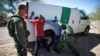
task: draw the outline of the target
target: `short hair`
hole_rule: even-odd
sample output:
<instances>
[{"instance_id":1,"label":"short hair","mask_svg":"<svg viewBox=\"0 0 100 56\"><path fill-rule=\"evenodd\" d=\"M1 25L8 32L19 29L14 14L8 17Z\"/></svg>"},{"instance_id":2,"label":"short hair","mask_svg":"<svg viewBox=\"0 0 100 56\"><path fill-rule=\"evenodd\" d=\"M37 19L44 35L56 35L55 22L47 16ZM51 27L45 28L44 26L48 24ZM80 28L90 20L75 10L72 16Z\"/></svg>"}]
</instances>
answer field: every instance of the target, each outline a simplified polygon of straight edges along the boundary
<instances>
[{"instance_id":1,"label":"short hair","mask_svg":"<svg viewBox=\"0 0 100 56\"><path fill-rule=\"evenodd\" d=\"M25 2L20 2L22 3L19 3L17 7L17 11L16 14L19 14L20 9L27 9L26 4Z\"/></svg>"},{"instance_id":2,"label":"short hair","mask_svg":"<svg viewBox=\"0 0 100 56\"><path fill-rule=\"evenodd\" d=\"M65 24L62 24L61 27L63 30L67 30L65 29L67 28Z\"/></svg>"},{"instance_id":3,"label":"short hair","mask_svg":"<svg viewBox=\"0 0 100 56\"><path fill-rule=\"evenodd\" d=\"M19 4L18 6L18 10L22 9L26 9L26 5L22 4Z\"/></svg>"},{"instance_id":4,"label":"short hair","mask_svg":"<svg viewBox=\"0 0 100 56\"><path fill-rule=\"evenodd\" d=\"M37 16L33 19L38 19L40 17Z\"/></svg>"}]
</instances>

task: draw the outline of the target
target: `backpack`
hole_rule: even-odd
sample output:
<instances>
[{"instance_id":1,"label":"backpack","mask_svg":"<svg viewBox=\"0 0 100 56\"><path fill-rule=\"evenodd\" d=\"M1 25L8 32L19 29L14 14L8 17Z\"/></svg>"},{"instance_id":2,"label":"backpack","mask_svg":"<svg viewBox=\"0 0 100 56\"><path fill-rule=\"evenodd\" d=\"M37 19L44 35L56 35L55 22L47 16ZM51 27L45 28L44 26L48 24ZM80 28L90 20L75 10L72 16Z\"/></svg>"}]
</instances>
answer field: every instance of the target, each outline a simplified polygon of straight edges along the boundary
<instances>
[{"instance_id":1,"label":"backpack","mask_svg":"<svg viewBox=\"0 0 100 56\"><path fill-rule=\"evenodd\" d=\"M9 36L14 37L15 29L13 22L13 19L11 18L16 17L22 18L20 16L14 15L15 16L11 16L8 21L7 27L9 35Z\"/></svg>"},{"instance_id":2,"label":"backpack","mask_svg":"<svg viewBox=\"0 0 100 56\"><path fill-rule=\"evenodd\" d=\"M9 18L7 26L8 32L10 37L14 37L14 31L15 33L13 22L13 18L12 20L13 16Z\"/></svg>"},{"instance_id":3,"label":"backpack","mask_svg":"<svg viewBox=\"0 0 100 56\"><path fill-rule=\"evenodd\" d=\"M11 17L10 18L8 22L7 27L9 35L9 36L14 37L15 31L14 22L13 24L13 19L11 18L15 17L22 18L23 22L24 20L22 17L15 15ZM30 32L28 31L26 31L27 34L26 35L27 38L30 34Z\"/></svg>"}]
</instances>

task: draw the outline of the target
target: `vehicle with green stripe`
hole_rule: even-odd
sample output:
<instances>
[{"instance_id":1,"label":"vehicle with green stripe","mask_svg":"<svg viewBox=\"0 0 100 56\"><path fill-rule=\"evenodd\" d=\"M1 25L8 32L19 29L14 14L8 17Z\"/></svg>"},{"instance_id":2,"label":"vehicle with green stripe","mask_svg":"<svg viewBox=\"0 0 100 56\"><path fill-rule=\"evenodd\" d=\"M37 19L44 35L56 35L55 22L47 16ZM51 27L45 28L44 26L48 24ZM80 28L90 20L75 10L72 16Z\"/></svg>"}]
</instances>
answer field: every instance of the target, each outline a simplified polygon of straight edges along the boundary
<instances>
[{"instance_id":1,"label":"vehicle with green stripe","mask_svg":"<svg viewBox=\"0 0 100 56\"><path fill-rule=\"evenodd\" d=\"M28 16L30 16L32 11L34 11L35 15L34 14L33 18L36 16L43 15L45 18L45 20L54 20L54 18L56 15L59 22L59 24L65 24L70 26L71 27L72 27L74 33L78 33L83 32L84 34L88 34L90 28L89 24L90 26L90 23L88 19L88 16L84 13L85 12L76 8L72 8L59 6L46 4L38 3L29 2L28 5ZM55 32L54 30L56 29L51 25L46 23L44 28L45 34L49 36L49 37L53 37Z\"/></svg>"}]
</instances>

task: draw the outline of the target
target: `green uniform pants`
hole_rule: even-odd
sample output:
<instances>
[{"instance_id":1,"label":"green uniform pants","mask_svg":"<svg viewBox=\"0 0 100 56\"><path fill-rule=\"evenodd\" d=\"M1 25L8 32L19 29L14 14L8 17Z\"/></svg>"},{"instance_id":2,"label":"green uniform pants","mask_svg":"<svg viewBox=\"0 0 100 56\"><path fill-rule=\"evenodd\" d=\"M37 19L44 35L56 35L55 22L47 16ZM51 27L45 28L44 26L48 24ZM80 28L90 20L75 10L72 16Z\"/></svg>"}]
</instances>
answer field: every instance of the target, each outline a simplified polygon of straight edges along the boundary
<instances>
[{"instance_id":1,"label":"green uniform pants","mask_svg":"<svg viewBox=\"0 0 100 56\"><path fill-rule=\"evenodd\" d=\"M27 56L27 49L23 48L21 45L17 44L16 46L17 52L17 56Z\"/></svg>"},{"instance_id":2,"label":"green uniform pants","mask_svg":"<svg viewBox=\"0 0 100 56\"><path fill-rule=\"evenodd\" d=\"M19 40L18 42L17 37L14 37L15 46L17 50L17 56L27 56L27 49L23 48L23 46L19 44Z\"/></svg>"},{"instance_id":3,"label":"green uniform pants","mask_svg":"<svg viewBox=\"0 0 100 56\"><path fill-rule=\"evenodd\" d=\"M73 53L77 56L79 56L79 54L77 50L75 49L74 44L74 37L72 36L67 36L69 37L64 40L59 40L57 45L59 46L57 46L58 48L56 49L61 50L63 45L63 44L67 44L67 45L72 52Z\"/></svg>"}]
</instances>

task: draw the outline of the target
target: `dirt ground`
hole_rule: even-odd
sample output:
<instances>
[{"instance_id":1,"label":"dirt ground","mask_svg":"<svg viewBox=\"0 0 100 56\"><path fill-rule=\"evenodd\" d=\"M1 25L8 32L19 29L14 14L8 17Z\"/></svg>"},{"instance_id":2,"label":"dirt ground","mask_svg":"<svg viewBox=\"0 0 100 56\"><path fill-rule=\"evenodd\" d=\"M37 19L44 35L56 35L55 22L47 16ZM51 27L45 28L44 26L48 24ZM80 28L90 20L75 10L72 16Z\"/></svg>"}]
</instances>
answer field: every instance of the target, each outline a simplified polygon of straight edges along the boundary
<instances>
[{"instance_id":1,"label":"dirt ground","mask_svg":"<svg viewBox=\"0 0 100 56\"><path fill-rule=\"evenodd\" d=\"M95 28L93 28L92 30L91 28L89 35L85 36L81 35L82 34L75 35L75 48L77 49L81 56L100 56L100 30ZM14 46L14 43L12 38L5 40L0 40L0 56L16 56L16 50ZM70 51L68 47L67 46L62 50L61 54L57 54L52 52L47 52L45 49L41 48L39 52L39 56L74 56L74 54ZM32 56L31 55L28 51L28 56Z\"/></svg>"}]
</instances>

